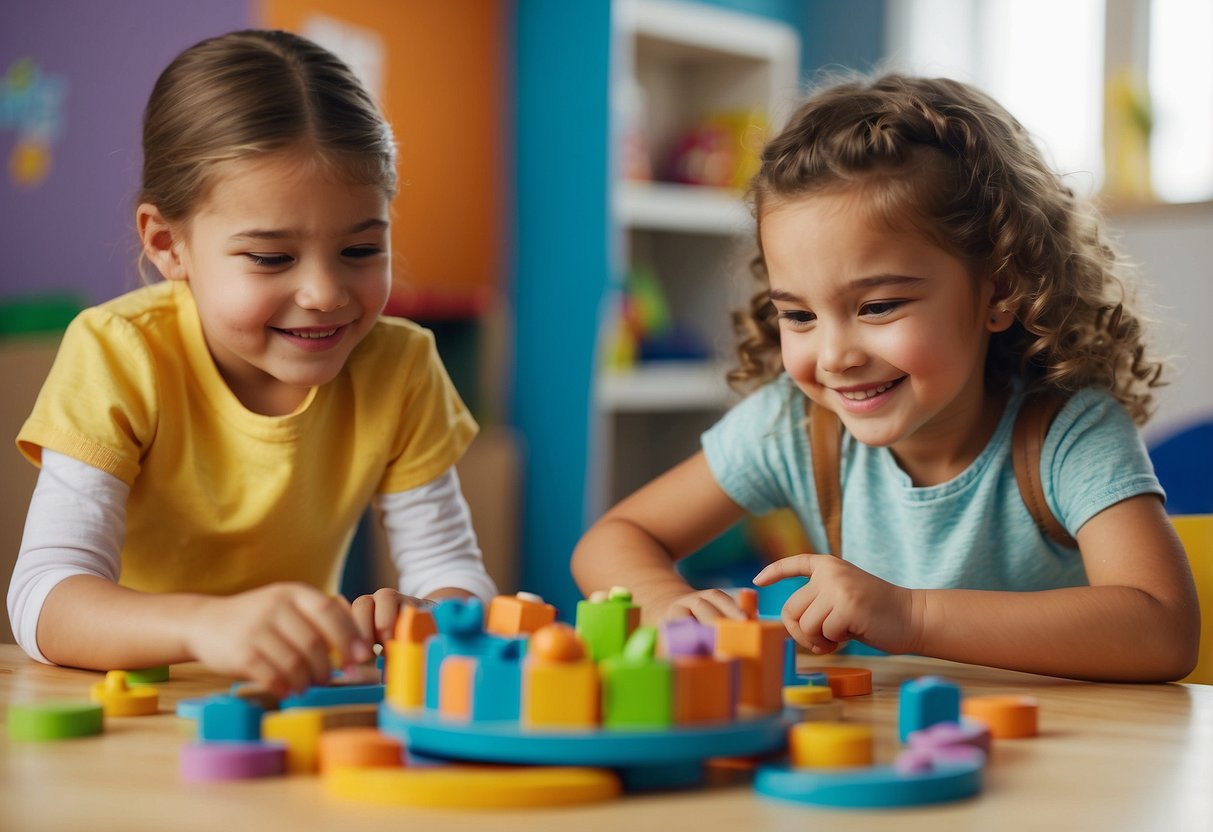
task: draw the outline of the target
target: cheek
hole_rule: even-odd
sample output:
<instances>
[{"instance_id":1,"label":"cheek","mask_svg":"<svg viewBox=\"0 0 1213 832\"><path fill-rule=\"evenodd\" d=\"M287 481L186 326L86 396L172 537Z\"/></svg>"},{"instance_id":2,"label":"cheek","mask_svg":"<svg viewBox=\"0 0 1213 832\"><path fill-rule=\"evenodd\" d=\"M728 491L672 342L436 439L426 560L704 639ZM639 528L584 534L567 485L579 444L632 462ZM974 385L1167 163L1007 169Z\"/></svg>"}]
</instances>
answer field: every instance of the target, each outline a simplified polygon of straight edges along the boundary
<instances>
[{"instance_id":1,"label":"cheek","mask_svg":"<svg viewBox=\"0 0 1213 832\"><path fill-rule=\"evenodd\" d=\"M786 371L794 380L801 381L807 380L812 381L815 377L815 357L809 338L803 334L783 332L781 336L780 346L782 362Z\"/></svg>"}]
</instances>

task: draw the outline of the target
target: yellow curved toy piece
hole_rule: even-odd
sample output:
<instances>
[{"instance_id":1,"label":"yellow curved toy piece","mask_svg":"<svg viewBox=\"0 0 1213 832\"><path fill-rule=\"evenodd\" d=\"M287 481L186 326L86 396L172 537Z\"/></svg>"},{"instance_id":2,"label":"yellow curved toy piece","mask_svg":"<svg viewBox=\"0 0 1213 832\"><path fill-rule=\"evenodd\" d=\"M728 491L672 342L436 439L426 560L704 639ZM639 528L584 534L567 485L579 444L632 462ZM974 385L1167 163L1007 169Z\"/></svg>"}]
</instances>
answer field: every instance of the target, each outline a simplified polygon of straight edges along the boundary
<instances>
[{"instance_id":1,"label":"yellow curved toy piece","mask_svg":"<svg viewBox=\"0 0 1213 832\"><path fill-rule=\"evenodd\" d=\"M112 717L151 715L158 713L159 707L158 690L149 686L128 687L126 673L120 670L112 670L107 673L103 681L93 684L90 690L90 698L103 706L105 716Z\"/></svg>"},{"instance_id":2,"label":"yellow curved toy piece","mask_svg":"<svg viewBox=\"0 0 1213 832\"><path fill-rule=\"evenodd\" d=\"M564 806L606 801L619 796L622 790L618 777L610 770L578 767L530 767L445 766L432 768L335 768L324 775L325 789L334 796L380 804L435 808L486 809Z\"/></svg>"}]
</instances>

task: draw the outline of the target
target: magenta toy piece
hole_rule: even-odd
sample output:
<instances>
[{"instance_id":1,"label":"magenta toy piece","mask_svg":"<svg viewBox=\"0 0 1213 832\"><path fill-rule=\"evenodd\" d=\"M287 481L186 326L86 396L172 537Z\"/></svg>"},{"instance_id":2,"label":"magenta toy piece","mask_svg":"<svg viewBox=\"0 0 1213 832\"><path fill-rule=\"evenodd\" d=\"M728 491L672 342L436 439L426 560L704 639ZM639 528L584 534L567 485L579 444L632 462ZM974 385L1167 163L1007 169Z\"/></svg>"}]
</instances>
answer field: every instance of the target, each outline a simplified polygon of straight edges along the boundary
<instances>
[{"instance_id":1,"label":"magenta toy piece","mask_svg":"<svg viewBox=\"0 0 1213 832\"><path fill-rule=\"evenodd\" d=\"M286 744L274 742L213 741L189 743L182 747L180 759L180 774L184 780L192 782L205 782L253 778L279 775L285 772Z\"/></svg>"}]
</instances>

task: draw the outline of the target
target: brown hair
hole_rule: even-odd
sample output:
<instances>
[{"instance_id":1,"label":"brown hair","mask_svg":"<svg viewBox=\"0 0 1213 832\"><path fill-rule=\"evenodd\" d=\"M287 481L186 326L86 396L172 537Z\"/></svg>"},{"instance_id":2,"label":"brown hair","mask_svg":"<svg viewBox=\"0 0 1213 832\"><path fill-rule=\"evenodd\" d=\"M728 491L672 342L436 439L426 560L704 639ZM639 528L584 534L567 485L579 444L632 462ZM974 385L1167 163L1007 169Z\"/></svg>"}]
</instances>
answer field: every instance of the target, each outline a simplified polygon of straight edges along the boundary
<instances>
[{"instance_id":1,"label":"brown hair","mask_svg":"<svg viewBox=\"0 0 1213 832\"><path fill-rule=\"evenodd\" d=\"M1078 199L1048 166L1026 130L997 102L973 87L949 79L923 79L891 74L874 79L847 80L825 87L801 105L782 132L766 145L748 193L760 231L764 212L789 201L840 189L863 188L878 216L895 226L910 223L973 265L978 277L993 279L1000 302L1015 312L1015 324L992 337L986 373L988 383L1007 385L1014 375L1024 379L1029 389L1050 388L1071 392L1090 385L1109 390L1140 424L1149 417L1152 388L1159 386L1164 364L1147 355L1141 318L1132 309L1126 264L1106 239L1094 209ZM747 308L734 314L739 364L728 376L736 388L749 389L782 373L777 317L768 295L768 279L759 235L759 249L750 267L761 288Z\"/></svg>"},{"instance_id":2,"label":"brown hair","mask_svg":"<svg viewBox=\"0 0 1213 832\"><path fill-rule=\"evenodd\" d=\"M143 179L138 201L154 204L168 221L187 221L211 186L217 164L299 146L312 150L323 163L337 166L353 183L380 186L390 198L396 191L396 150L392 132L371 96L345 62L311 41L284 31L245 30L206 39L181 53L159 76L146 106L143 128Z\"/></svg>"}]
</instances>

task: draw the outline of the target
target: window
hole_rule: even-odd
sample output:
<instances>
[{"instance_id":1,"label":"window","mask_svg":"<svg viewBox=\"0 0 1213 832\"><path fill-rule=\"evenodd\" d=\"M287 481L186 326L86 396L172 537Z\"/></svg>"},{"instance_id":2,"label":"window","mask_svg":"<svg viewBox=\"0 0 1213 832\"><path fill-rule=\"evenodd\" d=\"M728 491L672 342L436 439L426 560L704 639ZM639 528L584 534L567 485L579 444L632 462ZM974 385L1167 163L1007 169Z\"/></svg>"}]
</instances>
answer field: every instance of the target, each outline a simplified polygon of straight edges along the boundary
<instances>
[{"instance_id":1,"label":"window","mask_svg":"<svg viewBox=\"0 0 1213 832\"><path fill-rule=\"evenodd\" d=\"M1090 196L1102 191L1119 198L1191 201L1213 199L1213 51L1213 2L1209 0L899 0L889 3L887 43L890 68L921 74L947 75L976 84L1004 104L1033 134L1052 163L1077 193Z\"/></svg>"}]
</instances>

